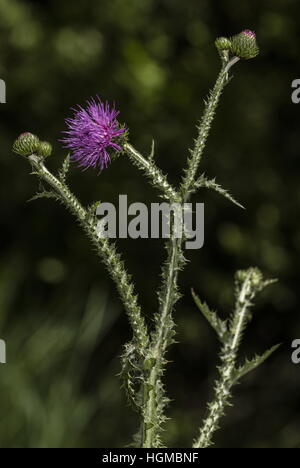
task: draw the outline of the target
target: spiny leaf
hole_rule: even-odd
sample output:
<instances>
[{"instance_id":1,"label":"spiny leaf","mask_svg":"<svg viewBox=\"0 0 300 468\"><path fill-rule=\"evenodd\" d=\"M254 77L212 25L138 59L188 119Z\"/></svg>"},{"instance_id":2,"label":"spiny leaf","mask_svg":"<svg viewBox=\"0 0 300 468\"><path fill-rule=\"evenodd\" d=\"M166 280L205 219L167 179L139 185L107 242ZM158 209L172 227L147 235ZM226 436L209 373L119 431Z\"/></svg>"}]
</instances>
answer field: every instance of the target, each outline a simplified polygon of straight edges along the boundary
<instances>
[{"instance_id":1,"label":"spiny leaf","mask_svg":"<svg viewBox=\"0 0 300 468\"><path fill-rule=\"evenodd\" d=\"M223 341L225 336L228 331L227 325L226 321L225 321L221 319L217 316L216 312L210 310L210 309L206 303L201 301L199 297L195 294L194 290L192 288L191 292L196 305L218 335L221 341Z\"/></svg>"},{"instance_id":2,"label":"spiny leaf","mask_svg":"<svg viewBox=\"0 0 300 468\"><path fill-rule=\"evenodd\" d=\"M141 389L142 377L143 373L141 368L141 364L138 351L135 343L132 341L125 345L125 349L124 353L121 357L121 362L122 366L120 374L121 379L129 402L135 411L139 413L142 411L141 404Z\"/></svg>"},{"instance_id":3,"label":"spiny leaf","mask_svg":"<svg viewBox=\"0 0 300 468\"><path fill-rule=\"evenodd\" d=\"M214 179L207 179L205 175L203 174L202 174L195 183L195 187L198 188L202 188L202 187L214 190L229 200L234 204L238 206L243 209L245 208L240 204L240 203L235 200L231 194L220 185L216 183L215 177Z\"/></svg>"},{"instance_id":4,"label":"spiny leaf","mask_svg":"<svg viewBox=\"0 0 300 468\"><path fill-rule=\"evenodd\" d=\"M51 191L46 191L46 190L42 192L39 192L34 196L28 200L30 202L38 199L45 198L51 198L56 200L57 201L61 201L60 198L55 192Z\"/></svg>"},{"instance_id":5,"label":"spiny leaf","mask_svg":"<svg viewBox=\"0 0 300 468\"><path fill-rule=\"evenodd\" d=\"M59 179L64 183L66 182L66 178L70 167L70 154L68 154L64 160L62 167L59 172Z\"/></svg>"},{"instance_id":6,"label":"spiny leaf","mask_svg":"<svg viewBox=\"0 0 300 468\"><path fill-rule=\"evenodd\" d=\"M235 369L235 373L233 379L234 382L237 382L239 380L245 375L256 368L260 365L274 353L280 346L280 344L277 344L271 348L261 355L257 355L253 358L250 360L247 359L243 365Z\"/></svg>"},{"instance_id":7,"label":"spiny leaf","mask_svg":"<svg viewBox=\"0 0 300 468\"><path fill-rule=\"evenodd\" d=\"M278 279L274 278L273 279L269 279L264 281L263 284L263 288L264 288L268 286L278 282Z\"/></svg>"}]
</instances>

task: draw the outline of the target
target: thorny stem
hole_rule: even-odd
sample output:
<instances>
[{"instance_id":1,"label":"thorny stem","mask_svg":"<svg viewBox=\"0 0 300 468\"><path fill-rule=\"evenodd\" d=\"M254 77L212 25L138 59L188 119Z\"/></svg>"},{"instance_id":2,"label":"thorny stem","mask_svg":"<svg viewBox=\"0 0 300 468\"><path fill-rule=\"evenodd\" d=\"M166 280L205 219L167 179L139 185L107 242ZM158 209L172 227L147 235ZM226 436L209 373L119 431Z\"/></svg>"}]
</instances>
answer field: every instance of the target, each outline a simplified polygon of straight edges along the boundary
<instances>
[{"instance_id":1,"label":"thorny stem","mask_svg":"<svg viewBox=\"0 0 300 468\"><path fill-rule=\"evenodd\" d=\"M77 219L83 228L109 272L116 285L122 301L124 305L130 321L133 331L134 338L142 356L144 354L148 343L148 334L145 322L141 314L141 310L137 301L137 297L134 293L134 288L130 278L126 271L122 260L116 250L114 244L107 239L99 237L96 223L74 195L70 191L67 186L58 179L49 171L41 160L36 155L32 154L28 158L32 165L36 170L39 177L50 185L55 191L59 198Z\"/></svg>"},{"instance_id":2,"label":"thorny stem","mask_svg":"<svg viewBox=\"0 0 300 468\"><path fill-rule=\"evenodd\" d=\"M126 308L136 341L141 354L146 354L149 341L146 326L142 317L140 308L137 304L137 299L133 292L133 287L113 244L109 243L109 239L103 239L99 237L94 223L90 221L87 212L77 199L62 182L49 172L41 160L36 155L32 155L28 158L36 170L39 177L51 186L66 206L76 217L86 232L117 285L122 300ZM167 345L166 336L169 331L166 319L172 309L174 299L173 294L173 288L176 284L177 278L178 257L179 249L178 244L181 240L175 239L173 235L170 241L171 246L170 261L168 269L168 279L164 291L166 299L164 303L157 327L158 336L151 342L151 354L157 361L150 373L149 380L143 384L144 406L142 447L151 447L157 445L156 423L152 428L150 421L157 420L157 394L156 390L149 391L149 388L157 389L159 376L163 373L163 355ZM164 189L169 193L173 200L179 197L168 184L164 182ZM162 177L160 171L154 171L155 177Z\"/></svg>"},{"instance_id":3,"label":"thorny stem","mask_svg":"<svg viewBox=\"0 0 300 468\"><path fill-rule=\"evenodd\" d=\"M212 439L214 433L219 427L219 422L224 413L225 407L230 404L231 392L231 388L235 382L234 375L239 347L244 329L249 319L249 310L254 293L251 289L251 274L248 274L239 292L236 302L228 338L224 339L224 343L221 352L221 364L219 368L219 379L216 383L215 388L215 396L213 401L208 405L209 411L208 415L204 421L198 438L194 443L193 448L207 448L213 444Z\"/></svg>"},{"instance_id":4,"label":"thorny stem","mask_svg":"<svg viewBox=\"0 0 300 468\"><path fill-rule=\"evenodd\" d=\"M157 321L154 335L152 341L151 354L155 363L150 372L149 379L149 386L150 390L145 405L144 411L143 448L159 447L160 443L159 435L160 429L160 424L164 422L163 414L156 414L164 411L164 403L159 400L159 393L162 392L161 384L161 380L164 370L165 359L164 358L168 345L172 342L173 324L171 313L177 298L177 284L178 272L180 265L180 256L182 239L176 239L173 233L170 242L170 247L167 271L167 275L162 292L162 305L160 314L157 317Z\"/></svg>"},{"instance_id":5,"label":"thorny stem","mask_svg":"<svg viewBox=\"0 0 300 468\"><path fill-rule=\"evenodd\" d=\"M180 201L180 196L167 180L167 178L162 172L152 161L148 160L137 151L133 146L128 143L125 143L123 148L126 153L132 162L146 174L151 180L154 186L159 189L162 193L163 197L172 202L176 202Z\"/></svg>"},{"instance_id":6,"label":"thorny stem","mask_svg":"<svg viewBox=\"0 0 300 468\"><path fill-rule=\"evenodd\" d=\"M177 289L178 270L184 261L181 254L182 239L176 239L172 234L169 244L169 256L167 262L167 271L163 281L160 312L157 316L155 331L151 341L150 350L150 358L154 359L154 363L144 387L148 390L144 391L143 410L144 419L142 433L142 448L159 447L161 426L165 419L163 414L164 408L164 403L160 401L163 397L163 389L161 381L166 361L165 356L168 345L172 343L172 339L174 332L174 323L172 317L172 310L179 295ZM181 188L181 202L187 201L193 191L198 167L221 94L224 87L228 81L228 72L230 67L239 60L235 58L228 62L224 63L215 85L207 103L201 123L197 140L184 177ZM156 166L146 160L133 148L127 144L124 149L135 164L144 170L151 178L154 185L160 188L164 187L163 192L170 202L178 201L177 194L164 177L164 184L158 179L162 176ZM155 177L158 171L159 177Z\"/></svg>"},{"instance_id":7,"label":"thorny stem","mask_svg":"<svg viewBox=\"0 0 300 468\"><path fill-rule=\"evenodd\" d=\"M188 165L185 171L181 186L182 192L185 197L195 190L194 186L198 168L206 143L219 101L224 88L228 82L228 73L230 69L239 59L238 57L233 57L230 61L226 62L224 61L216 82L214 87L211 92L205 107L204 113L200 123L198 135L196 139L194 148L188 160Z\"/></svg>"},{"instance_id":8,"label":"thorny stem","mask_svg":"<svg viewBox=\"0 0 300 468\"><path fill-rule=\"evenodd\" d=\"M163 392L162 385L160 380L163 373L165 360L164 357L168 344L168 334L172 333L173 325L171 322L171 313L175 302L174 293L177 288L178 265L179 261L178 259L181 247L181 239L175 239L173 232L169 241L169 251L167 272L162 289L162 293L161 297L162 303L160 312L157 316L155 330L149 347L148 360L153 360L154 364L149 374L145 376L145 381L143 385L143 416L141 446L144 448L151 448L160 446L159 434L161 425L164 420L163 411L162 395L158 394ZM167 199L170 203L181 201L181 197L169 183L166 177L156 165L151 161L146 159L134 148L128 142L124 146L124 150L135 165L145 172L152 182L162 193L163 197Z\"/></svg>"}]
</instances>

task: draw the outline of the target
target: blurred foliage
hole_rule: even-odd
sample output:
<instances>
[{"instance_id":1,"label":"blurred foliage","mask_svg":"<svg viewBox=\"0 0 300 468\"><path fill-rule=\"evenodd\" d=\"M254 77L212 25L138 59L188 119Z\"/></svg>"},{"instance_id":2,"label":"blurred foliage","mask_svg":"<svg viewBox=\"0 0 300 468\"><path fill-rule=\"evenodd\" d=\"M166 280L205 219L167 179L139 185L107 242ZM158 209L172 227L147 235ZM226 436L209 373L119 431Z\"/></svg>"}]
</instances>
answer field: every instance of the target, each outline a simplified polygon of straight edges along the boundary
<instances>
[{"instance_id":1,"label":"blurred foliage","mask_svg":"<svg viewBox=\"0 0 300 468\"><path fill-rule=\"evenodd\" d=\"M279 342L284 344L264 367L250 375L235 391L235 406L229 412L217 437L217 447L299 447L299 368L290 362L290 344L300 333L297 259L300 249L300 230L297 219L300 198L299 169L298 107L291 102L291 83L299 71L299 3L295 0L198 1L162 0L96 0L58 1L0 0L0 77L7 83L7 104L0 104L1 122L0 194L1 198L0 337L6 340L8 364L0 366L0 446L121 446L129 442L129 435L136 429L136 419L126 405L117 377L121 347L131 334L123 313L116 319L120 304L112 301L116 291L78 228L64 210L50 201L26 202L37 188L23 160L11 154L11 144L19 133L28 129L54 144L54 155L49 163L52 169L60 165L64 152L59 142L69 108L98 93L103 99L116 102L121 111L120 119L128 125L132 142L144 152L149 152L152 138L156 141L158 162L169 175L172 182L177 183L203 107L203 99L214 81L220 63L213 44L216 36L234 34L247 27L257 32L261 53L257 59L235 66L234 79L225 91L207 149L202 168L211 177L215 176L248 210L240 210L216 195L203 191L194 200L204 201L206 208L206 241L203 250L187 252L190 263L180 280L184 297L177 306L178 344L171 350L167 386L172 400L166 438L170 446L190 446L211 391L217 355L216 339L195 309L190 294L191 286L214 307L227 314L232 300L232 278L235 270L257 264L266 276L279 277L279 282L263 294L244 351L251 355ZM84 202L102 200L116 202L119 194L127 193L130 201L156 201L157 197L141 175L124 158L120 158L99 177L93 172L72 171L71 184ZM164 253L160 241L124 240L119 242L136 283L149 322L156 305L159 267Z\"/></svg>"}]
</instances>

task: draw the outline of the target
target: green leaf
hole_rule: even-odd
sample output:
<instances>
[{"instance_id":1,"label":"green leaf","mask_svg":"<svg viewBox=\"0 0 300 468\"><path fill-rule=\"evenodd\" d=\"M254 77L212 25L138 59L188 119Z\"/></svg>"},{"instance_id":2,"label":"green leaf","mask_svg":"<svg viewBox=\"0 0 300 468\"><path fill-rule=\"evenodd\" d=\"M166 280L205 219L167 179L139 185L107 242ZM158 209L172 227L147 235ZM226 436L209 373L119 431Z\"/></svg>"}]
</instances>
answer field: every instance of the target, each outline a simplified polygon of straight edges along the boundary
<instances>
[{"instance_id":1,"label":"green leaf","mask_svg":"<svg viewBox=\"0 0 300 468\"><path fill-rule=\"evenodd\" d=\"M243 209L245 208L240 204L240 203L235 200L231 194L220 185L216 183L215 177L214 179L207 179L205 175L203 174L202 174L195 183L195 187L198 188L206 188L211 189L217 192L230 201L234 204Z\"/></svg>"},{"instance_id":2,"label":"green leaf","mask_svg":"<svg viewBox=\"0 0 300 468\"><path fill-rule=\"evenodd\" d=\"M141 386L143 378L143 371L141 367L141 363L139 357L138 351L136 348L136 344L132 341L125 345L124 349L124 353L121 357L121 363L122 367L121 369L120 376L122 381L122 385L125 390L127 397L128 401L134 410L140 414L142 410L142 398L141 393L142 389Z\"/></svg>"},{"instance_id":3,"label":"green leaf","mask_svg":"<svg viewBox=\"0 0 300 468\"><path fill-rule=\"evenodd\" d=\"M51 191L42 191L44 192L39 192L34 196L28 200L30 202L38 199L45 198L51 198L57 200L55 201L60 201L60 198L55 192Z\"/></svg>"},{"instance_id":4,"label":"green leaf","mask_svg":"<svg viewBox=\"0 0 300 468\"><path fill-rule=\"evenodd\" d=\"M195 294L194 290L192 288L191 292L196 305L215 331L219 337L222 342L228 332L227 322L219 318L215 312L211 310L210 309L206 303L201 301L199 297Z\"/></svg>"},{"instance_id":5,"label":"green leaf","mask_svg":"<svg viewBox=\"0 0 300 468\"><path fill-rule=\"evenodd\" d=\"M270 285L274 284L278 282L278 279L276 278L272 278L274 279L269 279L264 281L263 284L263 288L264 288Z\"/></svg>"},{"instance_id":6,"label":"green leaf","mask_svg":"<svg viewBox=\"0 0 300 468\"><path fill-rule=\"evenodd\" d=\"M241 366L235 369L235 372L233 377L233 381L236 382L239 380L245 375L256 368L260 365L274 353L280 346L280 344L277 344L271 348L261 355L256 355L253 359L245 361L244 365Z\"/></svg>"}]
</instances>

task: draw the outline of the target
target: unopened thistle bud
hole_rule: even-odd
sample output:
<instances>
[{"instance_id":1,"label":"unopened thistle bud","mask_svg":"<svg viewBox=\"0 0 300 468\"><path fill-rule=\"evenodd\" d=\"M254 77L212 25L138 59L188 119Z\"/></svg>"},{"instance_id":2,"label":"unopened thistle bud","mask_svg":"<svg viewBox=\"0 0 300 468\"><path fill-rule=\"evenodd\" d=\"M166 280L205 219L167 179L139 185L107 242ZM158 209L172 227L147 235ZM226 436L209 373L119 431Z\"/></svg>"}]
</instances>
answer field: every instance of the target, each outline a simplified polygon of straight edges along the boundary
<instances>
[{"instance_id":1,"label":"unopened thistle bud","mask_svg":"<svg viewBox=\"0 0 300 468\"><path fill-rule=\"evenodd\" d=\"M220 37L216 39L215 44L216 47L219 51L228 50L231 48L231 43L230 39L229 39L225 37Z\"/></svg>"},{"instance_id":2,"label":"unopened thistle bud","mask_svg":"<svg viewBox=\"0 0 300 468\"><path fill-rule=\"evenodd\" d=\"M39 144L39 140L37 136L31 133L27 132L25 132L20 135L15 141L13 145L13 152L14 152L23 156L28 156L33 153L38 152L37 151Z\"/></svg>"},{"instance_id":3,"label":"unopened thistle bud","mask_svg":"<svg viewBox=\"0 0 300 468\"><path fill-rule=\"evenodd\" d=\"M52 151L52 147L51 144L45 141L40 141L37 150L37 154L42 157L46 157L51 155Z\"/></svg>"},{"instance_id":4,"label":"unopened thistle bud","mask_svg":"<svg viewBox=\"0 0 300 468\"><path fill-rule=\"evenodd\" d=\"M259 54L259 50L256 39L256 35L253 31L247 30L243 30L240 34L236 35L231 38L231 50L233 54L240 58L245 59L250 59L255 57Z\"/></svg>"},{"instance_id":5,"label":"unopened thistle bud","mask_svg":"<svg viewBox=\"0 0 300 468\"><path fill-rule=\"evenodd\" d=\"M252 267L246 270L240 270L236 272L235 278L238 283L242 283L246 281L247 279L250 283L252 288L255 289L260 289L263 283L263 276L261 272L258 268L254 267Z\"/></svg>"}]
</instances>

